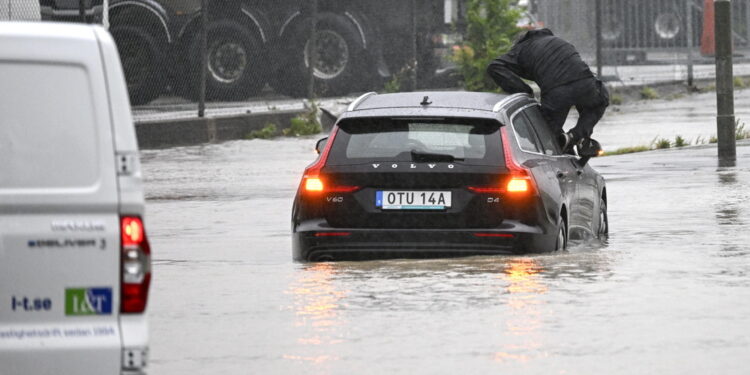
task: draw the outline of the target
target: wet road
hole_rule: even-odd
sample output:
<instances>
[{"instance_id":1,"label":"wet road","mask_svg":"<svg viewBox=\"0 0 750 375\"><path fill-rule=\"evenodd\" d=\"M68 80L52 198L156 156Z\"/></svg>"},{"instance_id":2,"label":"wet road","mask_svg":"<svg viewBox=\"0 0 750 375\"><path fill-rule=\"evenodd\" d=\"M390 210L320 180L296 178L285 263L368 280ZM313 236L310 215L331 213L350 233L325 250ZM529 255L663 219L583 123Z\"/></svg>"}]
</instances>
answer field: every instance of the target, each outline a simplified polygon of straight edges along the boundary
<instances>
[{"instance_id":1,"label":"wet road","mask_svg":"<svg viewBox=\"0 0 750 375\"><path fill-rule=\"evenodd\" d=\"M607 178L612 231L608 244L577 244L567 253L556 255L472 258L445 260L296 264L291 261L290 216L292 198L304 166L312 160L314 140L239 141L216 145L143 152L147 190L147 224L154 251L154 279L150 304L152 374L448 374L519 373L530 374L697 374L702 373L747 374L750 354L750 154L750 142L739 148L741 168L717 169L714 148L663 151L596 159L593 163Z\"/></svg>"}]
</instances>

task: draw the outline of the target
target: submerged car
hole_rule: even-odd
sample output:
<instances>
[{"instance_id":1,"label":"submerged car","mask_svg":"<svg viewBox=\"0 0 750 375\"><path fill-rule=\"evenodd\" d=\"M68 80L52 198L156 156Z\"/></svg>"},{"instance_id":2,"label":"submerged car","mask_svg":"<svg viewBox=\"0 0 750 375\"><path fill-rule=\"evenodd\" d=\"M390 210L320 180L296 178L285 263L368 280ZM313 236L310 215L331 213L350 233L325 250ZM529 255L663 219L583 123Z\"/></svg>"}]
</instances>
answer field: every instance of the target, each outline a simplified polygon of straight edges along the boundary
<instances>
[{"instance_id":1,"label":"submerged car","mask_svg":"<svg viewBox=\"0 0 750 375\"><path fill-rule=\"evenodd\" d=\"M566 249L569 238L603 237L608 233L606 188L604 178L586 163L600 151L595 141L573 156L563 153L542 116L538 101L525 94L507 95L465 92L423 92L378 95L371 92L358 98L339 119L328 137L317 142L318 159L305 170L295 199L292 216L293 256L296 261L320 261L386 258L411 258L547 252Z\"/></svg>"}]
</instances>

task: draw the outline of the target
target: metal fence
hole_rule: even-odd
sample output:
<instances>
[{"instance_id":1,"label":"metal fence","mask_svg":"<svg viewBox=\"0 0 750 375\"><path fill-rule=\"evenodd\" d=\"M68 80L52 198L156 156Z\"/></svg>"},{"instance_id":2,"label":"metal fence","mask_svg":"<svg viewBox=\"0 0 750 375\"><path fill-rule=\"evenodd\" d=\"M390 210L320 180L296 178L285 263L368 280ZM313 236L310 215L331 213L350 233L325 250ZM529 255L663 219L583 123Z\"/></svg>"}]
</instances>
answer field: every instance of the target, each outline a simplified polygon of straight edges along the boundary
<instances>
[{"instance_id":1,"label":"metal fence","mask_svg":"<svg viewBox=\"0 0 750 375\"><path fill-rule=\"evenodd\" d=\"M467 0L56 0L0 0L0 19L104 23L118 44L132 103L138 108L171 104L197 107L202 112L205 101L216 107L228 102L288 98L316 98L341 96L375 90L388 91L454 87L459 83L450 61L451 43L460 42ZM627 84L643 84L713 76L713 69L706 4L704 0L519 0L517 5L524 10L524 23L545 26L574 43L593 67L600 66L606 79ZM743 65L745 51L750 51L750 0L733 0L735 39L739 74L750 74L750 68ZM597 45L602 57L596 60Z\"/></svg>"},{"instance_id":2,"label":"metal fence","mask_svg":"<svg viewBox=\"0 0 750 375\"><path fill-rule=\"evenodd\" d=\"M627 84L646 84L667 81L690 81L694 78L713 78L713 24L712 1L700 0L535 0L534 5L539 18L559 35L573 42L592 65L601 64L605 78ZM734 40L739 68L738 74L750 74L750 68L744 65L748 60L745 55L750 51L750 0L732 0ZM601 49L601 59L597 62L596 55L597 42ZM596 27L598 17L601 25L598 34Z\"/></svg>"}]
</instances>

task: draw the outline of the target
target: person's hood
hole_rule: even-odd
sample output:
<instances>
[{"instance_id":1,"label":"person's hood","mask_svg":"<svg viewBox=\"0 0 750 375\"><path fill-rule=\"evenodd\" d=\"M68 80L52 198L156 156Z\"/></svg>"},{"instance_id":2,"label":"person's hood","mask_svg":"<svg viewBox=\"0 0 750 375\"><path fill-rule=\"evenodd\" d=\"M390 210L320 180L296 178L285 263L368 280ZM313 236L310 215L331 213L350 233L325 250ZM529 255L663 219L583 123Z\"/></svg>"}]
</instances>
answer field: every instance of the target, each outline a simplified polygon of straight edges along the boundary
<instances>
[{"instance_id":1,"label":"person's hood","mask_svg":"<svg viewBox=\"0 0 750 375\"><path fill-rule=\"evenodd\" d=\"M550 29L546 28L541 28L543 29L528 30L523 37L516 43L521 43L525 41L544 36L552 36L554 35L552 31Z\"/></svg>"}]
</instances>

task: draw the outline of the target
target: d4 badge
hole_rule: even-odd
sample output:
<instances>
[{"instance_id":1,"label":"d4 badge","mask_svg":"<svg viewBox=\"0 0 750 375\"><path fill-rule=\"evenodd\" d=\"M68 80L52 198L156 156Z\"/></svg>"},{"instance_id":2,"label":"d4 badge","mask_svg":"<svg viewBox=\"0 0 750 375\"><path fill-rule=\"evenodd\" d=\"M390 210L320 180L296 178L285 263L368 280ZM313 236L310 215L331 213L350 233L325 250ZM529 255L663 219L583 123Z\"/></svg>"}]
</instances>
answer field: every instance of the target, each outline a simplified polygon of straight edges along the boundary
<instances>
[{"instance_id":1,"label":"d4 badge","mask_svg":"<svg viewBox=\"0 0 750 375\"><path fill-rule=\"evenodd\" d=\"M112 312L112 288L68 288L65 292L65 309L66 315L78 316L93 315L110 315Z\"/></svg>"}]
</instances>

